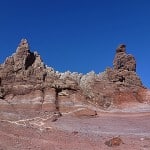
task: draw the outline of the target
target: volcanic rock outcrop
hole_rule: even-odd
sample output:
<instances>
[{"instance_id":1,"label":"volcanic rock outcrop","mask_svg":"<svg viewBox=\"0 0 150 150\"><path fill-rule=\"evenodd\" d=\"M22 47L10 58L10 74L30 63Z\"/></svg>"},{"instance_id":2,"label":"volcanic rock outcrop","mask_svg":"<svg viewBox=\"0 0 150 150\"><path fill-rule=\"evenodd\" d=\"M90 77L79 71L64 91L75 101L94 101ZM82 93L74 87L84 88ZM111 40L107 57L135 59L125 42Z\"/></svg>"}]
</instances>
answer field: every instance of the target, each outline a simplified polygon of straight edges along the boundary
<instances>
[{"instance_id":1,"label":"volcanic rock outcrop","mask_svg":"<svg viewBox=\"0 0 150 150\"><path fill-rule=\"evenodd\" d=\"M4 63L0 65L0 110L3 111L45 111L55 111L66 112L72 110L72 111L83 107L88 107L96 109L108 110L111 109L116 108L123 103L137 102L137 103L145 101L146 93L145 95L147 89L143 86L141 81L136 72L136 62L134 56L126 54L126 46L122 44L118 47L116 51L116 55L113 63L114 67L112 68L108 68L103 72L99 74L95 74L93 71L85 75L77 73L66 72L64 73L60 73L52 68L45 66L40 56L37 52L31 52L27 40L23 39L19 45L15 53L11 56L6 59Z\"/></svg>"},{"instance_id":2,"label":"volcanic rock outcrop","mask_svg":"<svg viewBox=\"0 0 150 150\"><path fill-rule=\"evenodd\" d=\"M136 69L136 63L135 59L132 55L126 54L126 46L123 44L121 44L116 50L116 55L114 60L114 64L112 65L114 65L114 69L121 69L130 71L134 71L135 73Z\"/></svg>"}]
</instances>

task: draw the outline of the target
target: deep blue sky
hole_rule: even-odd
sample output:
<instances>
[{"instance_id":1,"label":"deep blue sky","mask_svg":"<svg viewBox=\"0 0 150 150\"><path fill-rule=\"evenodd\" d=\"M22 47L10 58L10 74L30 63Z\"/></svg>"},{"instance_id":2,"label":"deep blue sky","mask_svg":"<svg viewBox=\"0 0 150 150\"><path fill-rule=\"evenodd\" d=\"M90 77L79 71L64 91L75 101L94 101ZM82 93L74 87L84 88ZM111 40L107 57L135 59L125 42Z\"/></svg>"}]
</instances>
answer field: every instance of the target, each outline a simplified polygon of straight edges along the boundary
<instances>
[{"instance_id":1,"label":"deep blue sky","mask_svg":"<svg viewBox=\"0 0 150 150\"><path fill-rule=\"evenodd\" d=\"M0 64L4 61L6 57L14 53L18 44L22 38L27 38L30 44L32 51L37 50L46 64L61 72L69 70L72 72L86 73L93 70L97 73L104 71L106 67L111 66L114 58L116 46L121 43L125 43L127 46L127 52L134 55L137 61L137 72L146 86L150 88L150 71L149 67L150 63L150 51L149 47L150 39L150 0L36 0L0 0Z\"/></svg>"}]
</instances>

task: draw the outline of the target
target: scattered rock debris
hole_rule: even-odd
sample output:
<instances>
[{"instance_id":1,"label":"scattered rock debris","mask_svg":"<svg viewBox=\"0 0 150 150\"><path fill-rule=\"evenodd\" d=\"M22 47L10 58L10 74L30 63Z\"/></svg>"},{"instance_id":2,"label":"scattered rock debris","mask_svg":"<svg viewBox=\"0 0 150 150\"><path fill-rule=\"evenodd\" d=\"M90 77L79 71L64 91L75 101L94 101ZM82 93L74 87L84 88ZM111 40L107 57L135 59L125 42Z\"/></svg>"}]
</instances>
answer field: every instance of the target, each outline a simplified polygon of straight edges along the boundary
<instances>
[{"instance_id":1,"label":"scattered rock debris","mask_svg":"<svg viewBox=\"0 0 150 150\"><path fill-rule=\"evenodd\" d=\"M119 137L115 137L105 142L105 146L106 144L108 147L121 146L119 145L124 144L121 138Z\"/></svg>"},{"instance_id":2,"label":"scattered rock debris","mask_svg":"<svg viewBox=\"0 0 150 150\"><path fill-rule=\"evenodd\" d=\"M72 133L73 135L77 135L78 133L78 131L73 131Z\"/></svg>"}]
</instances>

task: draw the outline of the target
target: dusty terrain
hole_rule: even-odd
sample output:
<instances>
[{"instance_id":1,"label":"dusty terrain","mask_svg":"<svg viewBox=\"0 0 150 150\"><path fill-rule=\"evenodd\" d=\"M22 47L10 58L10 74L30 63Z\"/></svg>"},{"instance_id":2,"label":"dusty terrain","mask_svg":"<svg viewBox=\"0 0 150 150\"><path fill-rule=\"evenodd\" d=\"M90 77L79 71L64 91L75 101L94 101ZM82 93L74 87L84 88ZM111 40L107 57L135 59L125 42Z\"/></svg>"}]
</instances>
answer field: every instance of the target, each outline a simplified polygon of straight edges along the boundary
<instances>
[{"instance_id":1,"label":"dusty terrain","mask_svg":"<svg viewBox=\"0 0 150 150\"><path fill-rule=\"evenodd\" d=\"M150 90L145 87L136 72L136 61L133 55L127 53L126 49L126 45L122 44L117 47L113 63L113 68L109 67L103 72L97 74L93 71L85 74L74 72L72 73L68 71L63 73L56 71L52 68L45 65L38 53L30 51L30 47L26 39L22 39L14 54L6 58L3 64L0 64L0 150L108 150L112 149L119 150L150 150Z\"/></svg>"},{"instance_id":2,"label":"dusty terrain","mask_svg":"<svg viewBox=\"0 0 150 150\"><path fill-rule=\"evenodd\" d=\"M104 112L98 112L96 116L84 115L76 115L70 112L69 114L65 113L60 117L54 121L54 113L39 113L38 116L32 114L32 117L17 114L1 112L0 129L0 150L25 150L29 149L38 150L107 150L111 149L120 150L150 150L150 112L142 112L138 113L134 112L131 113L123 112L108 113ZM115 137L119 137L122 141L118 146L107 146L105 142Z\"/></svg>"}]
</instances>

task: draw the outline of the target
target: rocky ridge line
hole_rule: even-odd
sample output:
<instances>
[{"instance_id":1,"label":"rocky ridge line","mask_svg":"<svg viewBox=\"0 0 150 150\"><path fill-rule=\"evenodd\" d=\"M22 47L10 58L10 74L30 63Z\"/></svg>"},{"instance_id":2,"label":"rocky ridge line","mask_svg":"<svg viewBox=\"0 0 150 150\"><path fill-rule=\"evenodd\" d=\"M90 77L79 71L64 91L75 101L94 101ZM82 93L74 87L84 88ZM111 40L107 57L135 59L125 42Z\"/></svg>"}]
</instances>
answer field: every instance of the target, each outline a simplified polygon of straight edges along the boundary
<instances>
[{"instance_id":1,"label":"rocky ridge line","mask_svg":"<svg viewBox=\"0 0 150 150\"><path fill-rule=\"evenodd\" d=\"M99 74L96 74L93 72L88 73L85 75L77 73L66 72L64 73L60 73L52 68L45 65L42 60L40 56L37 52L31 52L28 43L26 39L22 39L15 53L11 56L7 58L4 63L0 65L0 109L3 110L16 111L20 110L27 111L57 111L66 112L70 110L74 110L80 107L88 106L104 110L108 110L113 108L117 108L123 103L129 103L131 102L142 103L149 100L150 97L145 94L147 90L142 84L140 79L136 73L136 62L134 57L126 53L126 46L122 44L116 49L116 53L113 64L113 68L108 68L103 72Z\"/></svg>"}]
</instances>

